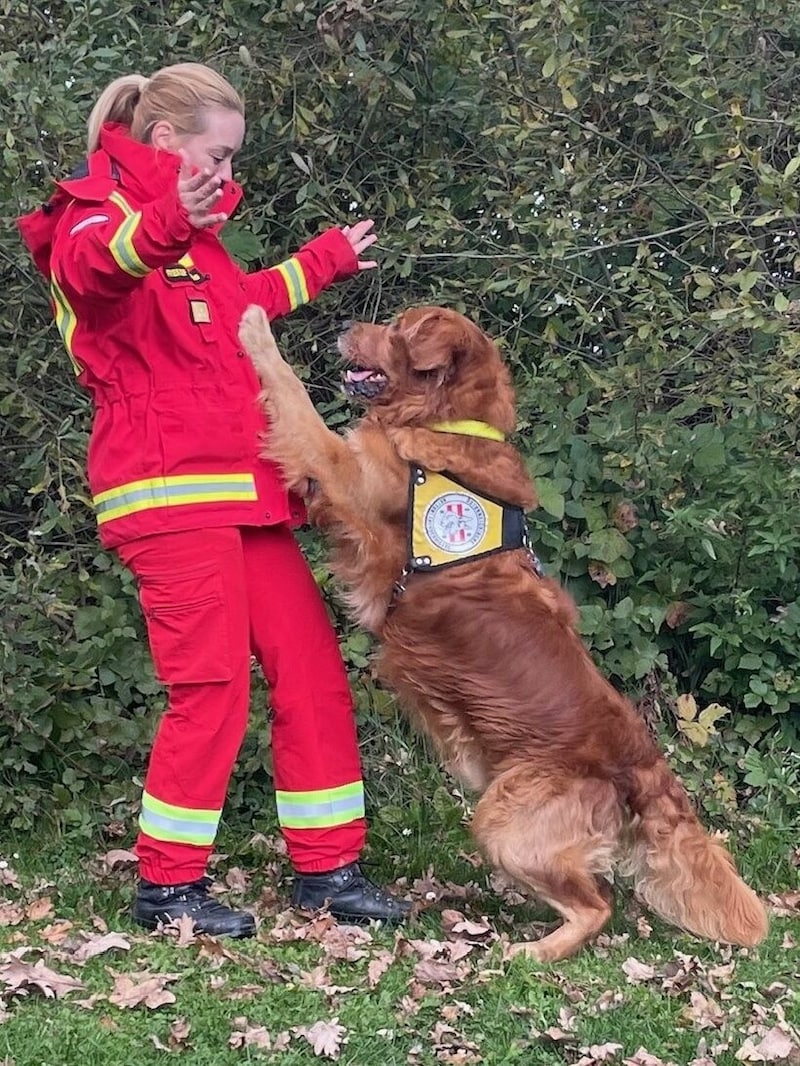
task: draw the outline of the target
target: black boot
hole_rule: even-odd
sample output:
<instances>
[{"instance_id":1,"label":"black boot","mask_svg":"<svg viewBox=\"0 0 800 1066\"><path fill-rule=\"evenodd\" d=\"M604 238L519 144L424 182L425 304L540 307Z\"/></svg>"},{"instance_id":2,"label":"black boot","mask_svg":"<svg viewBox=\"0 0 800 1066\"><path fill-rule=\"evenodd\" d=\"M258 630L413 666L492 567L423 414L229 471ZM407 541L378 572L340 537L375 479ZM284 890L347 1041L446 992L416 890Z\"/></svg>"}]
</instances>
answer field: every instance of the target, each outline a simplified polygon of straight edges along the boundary
<instances>
[{"instance_id":1,"label":"black boot","mask_svg":"<svg viewBox=\"0 0 800 1066\"><path fill-rule=\"evenodd\" d=\"M149 929L155 929L159 922L165 923L187 915L193 920L196 932L217 936L240 938L253 936L255 932L255 920L249 912L233 910L211 897L208 891L211 881L205 877L193 882L171 886L158 885L143 879L139 881L139 886L132 910L133 920Z\"/></svg>"},{"instance_id":2,"label":"black boot","mask_svg":"<svg viewBox=\"0 0 800 1066\"><path fill-rule=\"evenodd\" d=\"M354 862L331 872L318 874L296 873L292 897L293 905L306 910L316 910L326 907L335 918L345 922L365 923L372 920L395 924L403 921L410 913L411 903L397 899L368 879L362 872L358 863Z\"/></svg>"}]
</instances>

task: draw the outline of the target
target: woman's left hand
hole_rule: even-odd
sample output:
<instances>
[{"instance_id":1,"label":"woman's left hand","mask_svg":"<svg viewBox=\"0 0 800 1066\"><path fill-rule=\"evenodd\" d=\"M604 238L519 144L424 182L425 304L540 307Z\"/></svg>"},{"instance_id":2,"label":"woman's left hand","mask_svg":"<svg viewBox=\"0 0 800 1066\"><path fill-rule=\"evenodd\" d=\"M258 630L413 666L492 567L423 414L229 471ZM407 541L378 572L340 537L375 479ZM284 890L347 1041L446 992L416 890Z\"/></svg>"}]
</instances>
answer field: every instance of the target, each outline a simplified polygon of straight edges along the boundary
<instances>
[{"instance_id":1,"label":"woman's left hand","mask_svg":"<svg viewBox=\"0 0 800 1066\"><path fill-rule=\"evenodd\" d=\"M377 234L370 232L374 225L374 221L370 219L360 221L351 226L342 226L342 232L348 241L358 260L358 270L375 269L378 265L376 260L365 261L360 258L362 253L379 239Z\"/></svg>"}]
</instances>

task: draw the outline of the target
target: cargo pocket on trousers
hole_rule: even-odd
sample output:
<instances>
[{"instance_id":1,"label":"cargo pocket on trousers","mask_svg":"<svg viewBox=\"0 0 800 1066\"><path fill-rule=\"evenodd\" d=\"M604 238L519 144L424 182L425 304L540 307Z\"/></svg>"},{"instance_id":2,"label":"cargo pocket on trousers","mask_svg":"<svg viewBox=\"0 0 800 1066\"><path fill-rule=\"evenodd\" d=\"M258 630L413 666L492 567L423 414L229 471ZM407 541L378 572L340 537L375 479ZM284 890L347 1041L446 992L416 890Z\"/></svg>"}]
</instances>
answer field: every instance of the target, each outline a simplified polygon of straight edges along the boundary
<instances>
[{"instance_id":1,"label":"cargo pocket on trousers","mask_svg":"<svg viewBox=\"0 0 800 1066\"><path fill-rule=\"evenodd\" d=\"M139 598L145 618L156 677L165 685L229 682L233 675L228 618L220 573L207 571L178 576L167 582L158 579L142 577L139 584Z\"/></svg>"}]
</instances>

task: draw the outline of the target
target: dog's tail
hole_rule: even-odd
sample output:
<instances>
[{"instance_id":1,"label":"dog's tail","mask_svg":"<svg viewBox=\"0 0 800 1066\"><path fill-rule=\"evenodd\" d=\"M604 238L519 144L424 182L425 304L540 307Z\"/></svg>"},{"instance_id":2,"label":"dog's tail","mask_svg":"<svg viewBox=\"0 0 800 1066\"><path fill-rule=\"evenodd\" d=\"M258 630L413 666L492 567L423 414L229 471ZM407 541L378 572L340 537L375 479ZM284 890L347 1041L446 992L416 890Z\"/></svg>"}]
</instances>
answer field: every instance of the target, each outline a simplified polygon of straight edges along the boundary
<instances>
[{"instance_id":1,"label":"dog's tail","mask_svg":"<svg viewBox=\"0 0 800 1066\"><path fill-rule=\"evenodd\" d=\"M767 934L768 922L765 908L755 893L738 875L733 859L722 844L708 835L697 819L685 791L660 754L652 767L634 769L629 784L628 805L632 815L633 842L628 855L621 865L622 871L633 876L636 893L655 912L668 921L692 933L709 939L745 946L757 945Z\"/></svg>"}]
</instances>

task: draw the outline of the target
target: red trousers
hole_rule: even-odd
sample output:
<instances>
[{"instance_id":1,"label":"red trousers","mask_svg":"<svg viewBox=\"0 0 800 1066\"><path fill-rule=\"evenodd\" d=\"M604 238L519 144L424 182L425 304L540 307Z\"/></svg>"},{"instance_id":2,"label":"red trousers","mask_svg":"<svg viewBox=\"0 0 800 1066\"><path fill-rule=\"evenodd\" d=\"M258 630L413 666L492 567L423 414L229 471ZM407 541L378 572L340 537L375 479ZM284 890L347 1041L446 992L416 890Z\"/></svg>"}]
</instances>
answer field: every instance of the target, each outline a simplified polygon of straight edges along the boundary
<instances>
[{"instance_id":1,"label":"red trousers","mask_svg":"<svg viewBox=\"0 0 800 1066\"><path fill-rule=\"evenodd\" d=\"M180 884L204 876L231 774L247 727L250 691L251 652L260 662L270 689L274 775L279 820L294 867L301 872L328 871L357 859L365 839L363 792L352 700L336 637L312 574L290 530L282 526L207 529L154 535L118 547L119 556L136 577L157 677L168 687L168 705L155 738L145 783L137 849L142 877L159 884Z\"/></svg>"}]
</instances>

